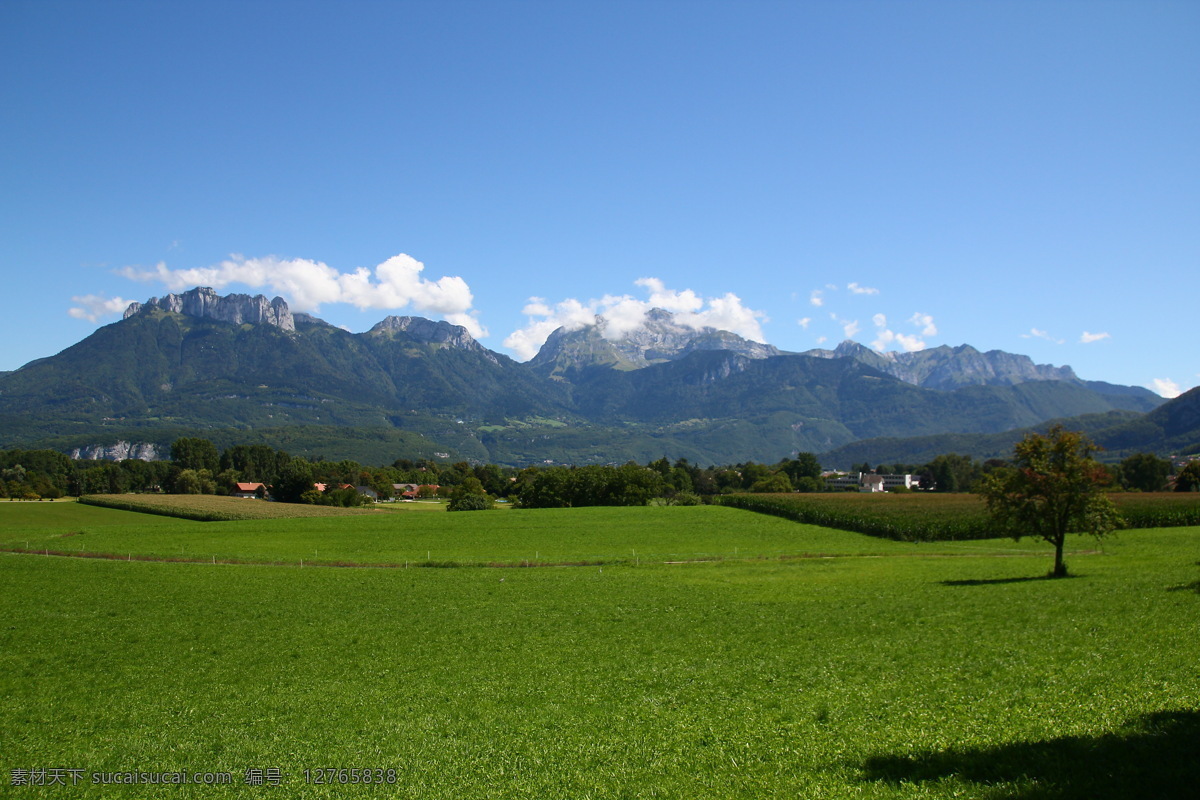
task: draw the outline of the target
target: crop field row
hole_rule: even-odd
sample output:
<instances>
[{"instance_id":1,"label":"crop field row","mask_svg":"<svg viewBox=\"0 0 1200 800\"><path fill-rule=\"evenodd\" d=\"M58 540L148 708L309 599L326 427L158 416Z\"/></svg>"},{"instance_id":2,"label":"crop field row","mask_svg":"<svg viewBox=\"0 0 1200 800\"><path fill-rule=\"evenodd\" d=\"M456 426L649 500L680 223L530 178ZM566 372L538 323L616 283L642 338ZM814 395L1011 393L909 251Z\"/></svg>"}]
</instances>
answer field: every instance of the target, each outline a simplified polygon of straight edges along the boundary
<instances>
[{"instance_id":1,"label":"crop field row","mask_svg":"<svg viewBox=\"0 0 1200 800\"><path fill-rule=\"evenodd\" d=\"M466 563L538 549L564 559L636 545L655 552L753 551L756 558L670 564L664 559L546 569L309 569L296 566L155 563L0 553L0 795L111 798L341 797L453 798L640 797L690 798L1189 797L1200 782L1200 673L1194 656L1200 616L1200 527L1123 531L1102 544L1072 536L1071 579L1044 580L1049 552L1007 540L927 543L898 542L719 507L555 510L460 514L387 513L290 520L198 522L69 503L0 504L0 542L169 554L175 548L220 549L232 557L289 559L317 548L346 561L378 559L438 546ZM128 772L227 773L229 785L101 785L91 779ZM76 786L45 788L12 786L13 775L68 768L83 778ZM278 786L246 785L269 772Z\"/></svg>"},{"instance_id":2,"label":"crop field row","mask_svg":"<svg viewBox=\"0 0 1200 800\"><path fill-rule=\"evenodd\" d=\"M362 514L368 511L328 506L266 502L261 500L212 495L164 494L99 494L82 496L78 501L83 504L202 521L223 521L343 516L349 514Z\"/></svg>"},{"instance_id":3,"label":"crop field row","mask_svg":"<svg viewBox=\"0 0 1200 800\"><path fill-rule=\"evenodd\" d=\"M773 515L798 522L824 526L902 541L937 541L985 539L996 536L981 497L964 493L938 494L845 493L830 494L744 494L721 496L718 501L724 506ZM1115 493L1110 495L1124 519L1124 529L1200 525L1200 495L1189 493Z\"/></svg>"}]
</instances>

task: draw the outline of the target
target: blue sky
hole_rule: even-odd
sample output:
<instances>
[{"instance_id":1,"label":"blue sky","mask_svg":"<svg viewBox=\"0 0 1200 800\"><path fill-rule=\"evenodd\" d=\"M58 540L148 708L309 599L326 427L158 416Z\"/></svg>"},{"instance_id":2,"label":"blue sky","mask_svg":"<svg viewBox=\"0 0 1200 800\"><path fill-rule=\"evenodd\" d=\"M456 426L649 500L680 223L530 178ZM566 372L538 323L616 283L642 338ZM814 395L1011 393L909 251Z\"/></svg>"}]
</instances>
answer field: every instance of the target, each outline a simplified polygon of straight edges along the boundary
<instances>
[{"instance_id":1,"label":"blue sky","mask_svg":"<svg viewBox=\"0 0 1200 800\"><path fill-rule=\"evenodd\" d=\"M0 262L3 273L0 370L55 353L119 317L123 304L204 283L228 292L275 295L353 331L365 330L388 314L412 314L464 323L490 348L526 359L550 329L601 313L630 324L652 304L798 352L852 339L885 350L964 344L1027 354L1039 363L1070 364L1081 377L1179 392L1200 383L1194 328L1200 269L1200 3L1190 2L460 2L72 2L5 0L0 6Z\"/></svg>"}]
</instances>

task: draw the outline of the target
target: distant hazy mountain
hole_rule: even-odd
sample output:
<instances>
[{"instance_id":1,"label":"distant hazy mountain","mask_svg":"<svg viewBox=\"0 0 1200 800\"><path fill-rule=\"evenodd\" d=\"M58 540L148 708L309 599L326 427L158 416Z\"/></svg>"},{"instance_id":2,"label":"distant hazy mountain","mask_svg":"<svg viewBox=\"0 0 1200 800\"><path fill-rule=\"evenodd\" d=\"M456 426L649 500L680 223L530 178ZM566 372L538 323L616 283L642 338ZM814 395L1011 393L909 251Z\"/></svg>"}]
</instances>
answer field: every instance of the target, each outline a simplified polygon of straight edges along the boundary
<instances>
[{"instance_id":1,"label":"distant hazy mountain","mask_svg":"<svg viewBox=\"0 0 1200 800\"><path fill-rule=\"evenodd\" d=\"M1152 411L1136 419L1124 421L1096 432L1095 438L1098 443L1113 451L1129 452L1143 450L1169 454L1200 454L1200 386L1160 405Z\"/></svg>"},{"instance_id":2,"label":"distant hazy mountain","mask_svg":"<svg viewBox=\"0 0 1200 800\"><path fill-rule=\"evenodd\" d=\"M597 318L597 323L577 330L557 329L529 363L540 374L559 377L574 375L593 367L633 370L680 359L696 351L730 351L754 360L783 355L800 355L834 360L853 359L917 387L950 391L969 386L1008 386L1037 381L1059 381L1077 384L1114 399L1115 407L1146 411L1161 403L1163 399L1146 388L1080 380L1069 366L1036 365L1029 357L996 350L982 352L968 345L951 348L945 345L914 352L879 352L848 339L833 350L812 350L797 354L785 353L772 346L751 341L732 333L708 328L698 331L676 322L673 315L661 309L652 309L642 326L618 338L609 338L604 318Z\"/></svg>"},{"instance_id":3,"label":"distant hazy mountain","mask_svg":"<svg viewBox=\"0 0 1200 800\"><path fill-rule=\"evenodd\" d=\"M1051 419L1040 424L996 433L946 433L921 436L866 438L836 448L821 456L825 466L848 466L868 461L872 463L922 463L941 453L958 453L980 459L1011 456L1013 445L1029 432L1042 431L1054 423L1061 423L1071 429L1083 431L1103 449L1100 454L1101 459L1114 461L1136 452L1152 452L1164 455L1200 455L1200 386L1144 414L1128 411L1114 411L1062 419Z\"/></svg>"},{"instance_id":4,"label":"distant hazy mountain","mask_svg":"<svg viewBox=\"0 0 1200 800\"><path fill-rule=\"evenodd\" d=\"M948 390L975 385L1009 386L1034 381L1061 381L1079 384L1103 395L1125 399L1115 401L1119 407L1147 411L1162 403L1162 398L1144 387L1123 386L1097 381L1081 381L1069 366L1037 365L1027 356L1008 353L997 350L982 352L966 344L952 348L945 345L914 352L896 352L880 353L852 341L844 341L834 350L811 350L804 354L827 358L853 358L909 383L926 388Z\"/></svg>"},{"instance_id":5,"label":"distant hazy mountain","mask_svg":"<svg viewBox=\"0 0 1200 800\"><path fill-rule=\"evenodd\" d=\"M352 334L309 315L291 313L284 301L197 289L131 306L122 321L104 327L61 353L0 376L0 447L52 446L65 452L120 454L163 453L179 435L203 435L221 444L266 443L297 453L378 461L406 457L463 458L501 463L645 461L665 455L706 463L778 460L800 450L823 452L875 437L999 435L1051 419L1123 411L1140 412L1107 420L1126 441L1149 435L1164 443L1186 436L1191 411L1142 414L1162 400L1142 389L1079 380L1068 367L1035 366L1027 357L963 347L884 356L849 342L835 350L792 355L721 330L689 328L657 309L639 329L609 340L605 321L575 331L557 330L531 362L523 364L481 346L463 327L416 317L388 317L365 333Z\"/></svg>"},{"instance_id":6,"label":"distant hazy mountain","mask_svg":"<svg viewBox=\"0 0 1200 800\"><path fill-rule=\"evenodd\" d=\"M1060 423L1072 430L1084 431L1096 442L1099 433L1107 429L1139 420L1146 415L1131 411L1110 411L1110 412L1047 420L1039 424L993 433L943 433L901 437L892 436L862 439L840 446L820 455L821 461L826 468L850 469L864 462L875 464L922 464L941 454L952 453L964 455L980 460L1011 457L1015 444L1030 432L1043 432L1053 424ZM1108 451L1100 455L1107 459L1118 459L1127 453ZM1146 445L1135 449L1155 450Z\"/></svg>"}]
</instances>

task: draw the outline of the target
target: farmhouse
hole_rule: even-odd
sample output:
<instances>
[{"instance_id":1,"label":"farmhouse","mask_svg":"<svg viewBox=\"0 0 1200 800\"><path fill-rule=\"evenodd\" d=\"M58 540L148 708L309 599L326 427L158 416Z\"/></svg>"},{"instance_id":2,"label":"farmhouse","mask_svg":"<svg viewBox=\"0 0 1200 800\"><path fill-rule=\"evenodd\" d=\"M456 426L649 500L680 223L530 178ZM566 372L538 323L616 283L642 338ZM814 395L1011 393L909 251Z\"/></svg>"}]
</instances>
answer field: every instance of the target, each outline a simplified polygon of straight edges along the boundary
<instances>
[{"instance_id":1,"label":"farmhouse","mask_svg":"<svg viewBox=\"0 0 1200 800\"><path fill-rule=\"evenodd\" d=\"M886 491L885 486L885 480L883 475L866 473L861 476L860 487L860 492L871 493L882 492Z\"/></svg>"},{"instance_id":2,"label":"farmhouse","mask_svg":"<svg viewBox=\"0 0 1200 800\"><path fill-rule=\"evenodd\" d=\"M231 496L243 498L261 498L265 496L267 492L266 486L260 482L239 482L235 484L235 488Z\"/></svg>"},{"instance_id":3,"label":"farmhouse","mask_svg":"<svg viewBox=\"0 0 1200 800\"><path fill-rule=\"evenodd\" d=\"M393 484L394 496L399 499L406 500L414 500L421 496L430 497L436 497L440 489L440 485L434 484L424 484L420 485L411 483L405 483L403 484Z\"/></svg>"}]
</instances>

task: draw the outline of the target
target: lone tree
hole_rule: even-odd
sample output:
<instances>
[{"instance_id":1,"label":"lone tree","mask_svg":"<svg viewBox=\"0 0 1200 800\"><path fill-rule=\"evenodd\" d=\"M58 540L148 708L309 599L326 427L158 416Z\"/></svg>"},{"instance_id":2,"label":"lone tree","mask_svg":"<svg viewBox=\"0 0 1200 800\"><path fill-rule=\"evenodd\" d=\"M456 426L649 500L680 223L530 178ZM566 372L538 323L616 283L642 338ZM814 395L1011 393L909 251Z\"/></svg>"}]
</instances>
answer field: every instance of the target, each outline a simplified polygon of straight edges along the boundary
<instances>
[{"instance_id":1,"label":"lone tree","mask_svg":"<svg viewBox=\"0 0 1200 800\"><path fill-rule=\"evenodd\" d=\"M1110 479L1107 470L1091 456L1098 448L1081 433L1065 430L1057 424L1044 435L1031 434L1015 446L1011 467L996 471L985 479L980 490L993 521L1015 539L1028 535L1043 539L1055 546L1055 565L1049 577L1067 576L1067 567L1062 558L1066 533L1090 533L1098 538L1112 531L1122 521L1116 508L1100 488Z\"/></svg>"}]
</instances>

